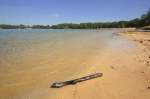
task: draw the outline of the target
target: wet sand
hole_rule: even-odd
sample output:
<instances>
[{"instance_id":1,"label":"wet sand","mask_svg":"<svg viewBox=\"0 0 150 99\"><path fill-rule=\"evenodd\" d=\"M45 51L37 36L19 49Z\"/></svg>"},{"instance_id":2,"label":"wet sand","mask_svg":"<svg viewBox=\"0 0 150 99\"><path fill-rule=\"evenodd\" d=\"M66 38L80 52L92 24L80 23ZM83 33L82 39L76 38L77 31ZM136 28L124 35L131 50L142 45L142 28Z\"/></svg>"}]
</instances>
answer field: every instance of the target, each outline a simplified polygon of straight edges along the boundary
<instances>
[{"instance_id":1,"label":"wet sand","mask_svg":"<svg viewBox=\"0 0 150 99\"><path fill-rule=\"evenodd\" d=\"M124 33L121 33L121 36L127 40L129 42L125 41L123 42L117 41L111 45L110 45L105 49L103 49L102 53L98 53L93 60L92 65L93 63L93 67L92 67L88 70L87 70L86 74L88 74L96 72L101 72L105 75L103 77L89 81L78 84L74 86L69 86L59 89L54 90L53 95L54 96L47 96L48 98L53 99L85 99L83 98L90 99L149 99L150 97L150 87L149 89L150 83L150 71L149 64L148 64L150 60L149 55L150 42L149 41L150 37L150 33L147 33L128 32ZM128 42L132 45L129 46ZM142 45L141 43L142 40ZM119 46L120 48L117 47Z\"/></svg>"},{"instance_id":2,"label":"wet sand","mask_svg":"<svg viewBox=\"0 0 150 99\"><path fill-rule=\"evenodd\" d=\"M146 55L142 48L146 45L137 42L140 39L149 39L149 36L139 36L135 33L123 33L119 36L114 35L102 43L100 39L101 35L96 33L92 34L88 34L88 37L83 36L79 38L72 38L62 42L56 43L53 46L46 43L39 44L39 42L34 44L23 52L27 54L20 54L24 56L18 56L12 54L12 57L17 60L17 59L20 61L10 62L6 62L6 59L9 60L9 56L3 59L0 59L1 68L5 65L6 68L0 70L1 73L0 78L2 79L0 82L0 98L7 99L85 99L83 98L90 99L144 99L150 99L150 90L149 88L150 84L149 79L150 81L149 75L150 71L149 66L145 63L145 59L143 54L148 56L149 50L146 51ZM51 84L55 81L61 81L70 79L77 78L98 72L103 73L103 77L98 78L91 80L79 83L75 85L66 86L59 89L55 89L49 88ZM59 49L59 52L54 50L55 54L53 55L49 55L50 51L48 49L54 48L52 47ZM18 65L21 67L11 68L10 64ZM64 48L64 44L72 45ZM80 46L74 44L82 44ZM146 40L144 44L149 41ZM58 40L62 41L60 38ZM39 51L43 53L38 53ZM135 37L137 37L135 41Z\"/></svg>"},{"instance_id":3,"label":"wet sand","mask_svg":"<svg viewBox=\"0 0 150 99\"><path fill-rule=\"evenodd\" d=\"M134 43L135 41L136 49L136 58L135 58L138 63L139 63L144 67L140 70L142 71L140 72L144 74L146 79L147 79L147 86L149 89L150 83L150 75L149 77L150 73L150 32L142 32L136 31L133 31L129 32L125 32L120 35L122 35L126 37L128 39L133 41Z\"/></svg>"}]
</instances>

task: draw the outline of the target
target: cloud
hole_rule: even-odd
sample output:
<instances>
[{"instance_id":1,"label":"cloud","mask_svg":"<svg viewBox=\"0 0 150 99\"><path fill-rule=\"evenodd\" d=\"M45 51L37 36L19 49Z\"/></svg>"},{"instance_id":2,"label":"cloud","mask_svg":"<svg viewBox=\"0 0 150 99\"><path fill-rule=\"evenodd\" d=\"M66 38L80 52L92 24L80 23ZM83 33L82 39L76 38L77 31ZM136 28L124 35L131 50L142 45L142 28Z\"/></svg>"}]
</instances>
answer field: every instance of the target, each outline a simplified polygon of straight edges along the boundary
<instances>
[{"instance_id":1,"label":"cloud","mask_svg":"<svg viewBox=\"0 0 150 99\"><path fill-rule=\"evenodd\" d=\"M58 18L60 17L60 14L56 13L52 15L53 17Z\"/></svg>"}]
</instances>

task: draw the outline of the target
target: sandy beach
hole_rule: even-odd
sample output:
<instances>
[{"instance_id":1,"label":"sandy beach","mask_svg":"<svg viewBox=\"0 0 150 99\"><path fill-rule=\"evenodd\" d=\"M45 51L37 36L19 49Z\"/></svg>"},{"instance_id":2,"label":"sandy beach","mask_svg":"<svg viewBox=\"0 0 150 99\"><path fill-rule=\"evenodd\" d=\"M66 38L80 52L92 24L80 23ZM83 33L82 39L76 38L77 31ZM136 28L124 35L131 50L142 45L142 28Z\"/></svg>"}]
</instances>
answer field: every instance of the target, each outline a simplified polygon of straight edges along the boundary
<instances>
[{"instance_id":1,"label":"sandy beach","mask_svg":"<svg viewBox=\"0 0 150 99\"><path fill-rule=\"evenodd\" d=\"M150 0L76 0L0 0L0 99L150 99Z\"/></svg>"},{"instance_id":2,"label":"sandy beach","mask_svg":"<svg viewBox=\"0 0 150 99\"><path fill-rule=\"evenodd\" d=\"M149 99L150 97L150 51L149 53L150 47L150 32L126 32L124 33L119 33L122 37L129 40L129 42L133 44L132 48L127 48L130 46L126 46L126 43L124 42L116 44L116 46L120 46L121 48L120 49L116 49L116 48L113 44L113 46L109 46L106 50L105 48L102 53L97 54L91 63L93 67L92 67L83 75L97 72L101 72L104 74L103 77L88 81L72 86L67 86L63 88L59 89L53 90L53 94L52 96L48 96L49 99ZM82 74L77 76L79 77L83 76Z\"/></svg>"},{"instance_id":3,"label":"sandy beach","mask_svg":"<svg viewBox=\"0 0 150 99\"><path fill-rule=\"evenodd\" d=\"M51 34L52 38L49 38L49 34L45 34L47 39L35 41L31 43L25 42L19 39L19 43L14 37L13 41L7 42L9 41L3 43L12 45L16 47L15 51L19 52L17 55L16 53L10 54L9 50L7 53L2 53L2 47L1 50L1 57L3 54L6 56L8 52L8 57L4 57L0 59L1 72L0 79L0 98L3 99L150 99L150 51L149 53L150 46L150 32L129 32L119 33L114 35L108 34L109 39L106 38L101 33L109 31L103 30L99 31L94 31L84 34L85 33L78 34L73 33L61 34L66 35L65 40L60 35ZM71 85L56 89L49 87L55 81L61 81L73 79L82 77L90 74L99 73L97 72L103 73L102 77L94 79L79 83L75 85ZM107 42L101 41L102 37L106 39ZM34 39L40 38L42 36L34 36ZM48 41L55 37L54 43L53 45L53 41ZM28 45L28 49L22 50L21 47L26 48ZM21 44L26 44L25 47ZM20 53L20 49L23 51ZM69 45L71 46L66 46L66 44ZM32 44L32 46L27 44Z\"/></svg>"}]
</instances>

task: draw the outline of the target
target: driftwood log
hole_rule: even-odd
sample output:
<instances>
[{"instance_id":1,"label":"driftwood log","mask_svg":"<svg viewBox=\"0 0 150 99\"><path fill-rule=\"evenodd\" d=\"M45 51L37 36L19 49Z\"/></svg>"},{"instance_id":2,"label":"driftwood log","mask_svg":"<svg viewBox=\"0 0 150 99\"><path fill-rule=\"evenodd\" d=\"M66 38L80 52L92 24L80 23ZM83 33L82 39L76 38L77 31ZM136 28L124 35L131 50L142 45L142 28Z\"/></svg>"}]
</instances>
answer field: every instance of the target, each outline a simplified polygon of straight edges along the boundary
<instances>
[{"instance_id":1,"label":"driftwood log","mask_svg":"<svg viewBox=\"0 0 150 99\"><path fill-rule=\"evenodd\" d=\"M58 88L68 85L73 85L80 82L92 79L97 78L103 76L103 74L101 73L98 73L94 74L87 76L76 79L71 80L62 82L56 82L51 85L51 88Z\"/></svg>"}]
</instances>

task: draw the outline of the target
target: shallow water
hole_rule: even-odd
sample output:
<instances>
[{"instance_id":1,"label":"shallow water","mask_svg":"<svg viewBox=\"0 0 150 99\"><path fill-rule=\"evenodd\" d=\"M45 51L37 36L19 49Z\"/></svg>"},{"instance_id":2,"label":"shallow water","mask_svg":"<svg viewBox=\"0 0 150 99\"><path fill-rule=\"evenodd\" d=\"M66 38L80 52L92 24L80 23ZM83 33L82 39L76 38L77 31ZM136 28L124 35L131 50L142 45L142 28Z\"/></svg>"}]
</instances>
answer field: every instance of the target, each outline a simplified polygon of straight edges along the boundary
<instances>
[{"instance_id":1,"label":"shallow water","mask_svg":"<svg viewBox=\"0 0 150 99\"><path fill-rule=\"evenodd\" d=\"M53 30L23 29L13 30L0 30L0 75L0 99L30 99L30 97L37 97L39 98L41 94L43 94L45 90L49 90L50 84L54 81L60 80L64 80L77 74L90 67L90 60L100 51L107 46L115 46L116 42L123 42L123 39L114 38L113 33L119 32L119 29L113 29L91 30ZM125 44L128 45L128 44L125 40ZM43 90L40 93L39 90Z\"/></svg>"}]
</instances>

